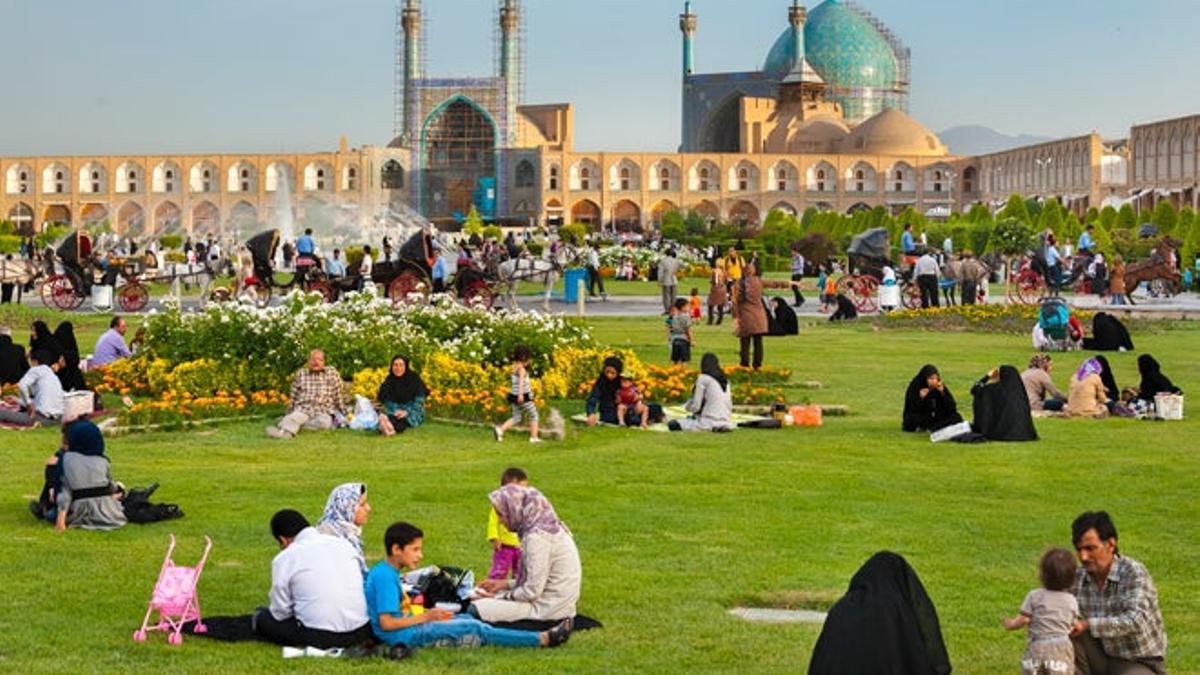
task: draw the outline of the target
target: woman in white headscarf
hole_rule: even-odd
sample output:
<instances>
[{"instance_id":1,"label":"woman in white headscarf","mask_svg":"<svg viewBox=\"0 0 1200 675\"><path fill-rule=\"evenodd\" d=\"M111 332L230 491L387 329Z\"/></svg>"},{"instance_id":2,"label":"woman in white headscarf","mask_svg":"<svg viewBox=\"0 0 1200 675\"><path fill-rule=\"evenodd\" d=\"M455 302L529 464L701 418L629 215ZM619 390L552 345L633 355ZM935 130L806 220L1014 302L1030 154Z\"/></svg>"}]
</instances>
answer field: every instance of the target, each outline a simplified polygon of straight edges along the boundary
<instances>
[{"instance_id":1,"label":"woman in white headscarf","mask_svg":"<svg viewBox=\"0 0 1200 675\"><path fill-rule=\"evenodd\" d=\"M362 538L362 527L367 521L371 509L367 499L367 486L363 483L345 483L334 488L329 497L322 516L315 527L319 532L344 539L354 547L359 565L364 576L368 571L363 553Z\"/></svg>"}]
</instances>

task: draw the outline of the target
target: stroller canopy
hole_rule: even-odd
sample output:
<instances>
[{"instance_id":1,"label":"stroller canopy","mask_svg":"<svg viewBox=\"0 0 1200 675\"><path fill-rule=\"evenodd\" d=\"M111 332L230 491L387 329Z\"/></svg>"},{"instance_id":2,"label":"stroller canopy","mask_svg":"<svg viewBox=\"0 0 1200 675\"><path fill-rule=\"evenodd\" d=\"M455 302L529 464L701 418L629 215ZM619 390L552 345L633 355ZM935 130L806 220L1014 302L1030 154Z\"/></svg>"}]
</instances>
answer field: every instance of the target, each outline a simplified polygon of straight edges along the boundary
<instances>
[{"instance_id":1,"label":"stroller canopy","mask_svg":"<svg viewBox=\"0 0 1200 675\"><path fill-rule=\"evenodd\" d=\"M279 230L271 229L253 236L246 242L245 246L251 253L255 268L270 267L270 262L274 257L279 239Z\"/></svg>"},{"instance_id":2,"label":"stroller canopy","mask_svg":"<svg viewBox=\"0 0 1200 675\"><path fill-rule=\"evenodd\" d=\"M888 259L890 250L890 236L887 229L881 227L868 230L854 237L848 249L848 253L852 255L876 259Z\"/></svg>"}]
</instances>

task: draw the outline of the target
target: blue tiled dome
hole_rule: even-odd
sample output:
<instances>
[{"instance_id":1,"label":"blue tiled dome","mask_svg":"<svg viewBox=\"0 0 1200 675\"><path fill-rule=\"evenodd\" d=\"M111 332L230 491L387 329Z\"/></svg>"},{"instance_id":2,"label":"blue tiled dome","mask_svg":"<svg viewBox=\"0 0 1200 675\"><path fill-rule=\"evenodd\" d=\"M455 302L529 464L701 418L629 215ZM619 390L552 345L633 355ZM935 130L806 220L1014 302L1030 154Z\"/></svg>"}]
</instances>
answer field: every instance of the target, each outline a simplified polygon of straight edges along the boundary
<instances>
[{"instance_id":1,"label":"blue tiled dome","mask_svg":"<svg viewBox=\"0 0 1200 675\"><path fill-rule=\"evenodd\" d=\"M866 101L858 100L849 92L868 90L891 91L896 85L897 57L888 41L870 21L852 7L838 0L827 0L808 13L804 31L806 60L829 85L834 98L843 104L848 119L861 119L879 110L861 109ZM781 77L791 70L794 39L790 28L784 31L771 48L763 67L764 72L773 77Z\"/></svg>"}]
</instances>

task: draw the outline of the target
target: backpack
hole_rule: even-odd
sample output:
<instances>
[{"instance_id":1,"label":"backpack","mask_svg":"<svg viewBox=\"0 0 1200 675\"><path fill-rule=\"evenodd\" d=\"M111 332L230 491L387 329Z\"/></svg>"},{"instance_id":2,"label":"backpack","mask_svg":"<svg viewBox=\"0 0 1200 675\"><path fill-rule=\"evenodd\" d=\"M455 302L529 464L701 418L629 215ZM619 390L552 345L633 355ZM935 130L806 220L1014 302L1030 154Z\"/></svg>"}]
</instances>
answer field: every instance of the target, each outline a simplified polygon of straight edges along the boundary
<instances>
[{"instance_id":1,"label":"backpack","mask_svg":"<svg viewBox=\"0 0 1200 675\"><path fill-rule=\"evenodd\" d=\"M122 505L127 521L133 523L144 524L179 518L185 516L177 504L153 504L148 499L159 486L157 482L146 488L135 488L128 491Z\"/></svg>"},{"instance_id":2,"label":"backpack","mask_svg":"<svg viewBox=\"0 0 1200 675\"><path fill-rule=\"evenodd\" d=\"M1066 304L1060 299L1055 298L1043 302L1040 310L1038 323L1045 335L1054 340L1066 340L1070 316Z\"/></svg>"},{"instance_id":3,"label":"backpack","mask_svg":"<svg viewBox=\"0 0 1200 675\"><path fill-rule=\"evenodd\" d=\"M423 603L426 608L432 608L438 603L461 603L460 589L468 580L469 571L454 567L442 567L422 578L416 585L423 598ZM473 585L473 574L470 580L470 585Z\"/></svg>"}]
</instances>

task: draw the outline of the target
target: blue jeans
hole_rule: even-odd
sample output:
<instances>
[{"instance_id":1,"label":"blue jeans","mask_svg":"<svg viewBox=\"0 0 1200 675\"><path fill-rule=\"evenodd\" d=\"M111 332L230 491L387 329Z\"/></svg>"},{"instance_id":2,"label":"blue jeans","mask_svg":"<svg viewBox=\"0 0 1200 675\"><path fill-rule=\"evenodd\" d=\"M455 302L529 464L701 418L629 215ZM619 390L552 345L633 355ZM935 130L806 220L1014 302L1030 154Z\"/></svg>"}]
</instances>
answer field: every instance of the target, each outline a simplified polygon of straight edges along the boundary
<instances>
[{"instance_id":1,"label":"blue jeans","mask_svg":"<svg viewBox=\"0 0 1200 675\"><path fill-rule=\"evenodd\" d=\"M473 647L488 645L504 647L541 647L539 632L497 628L464 614L458 614L451 620L423 624L378 635L382 640L390 645L403 644L413 648L428 646L450 646Z\"/></svg>"}]
</instances>

